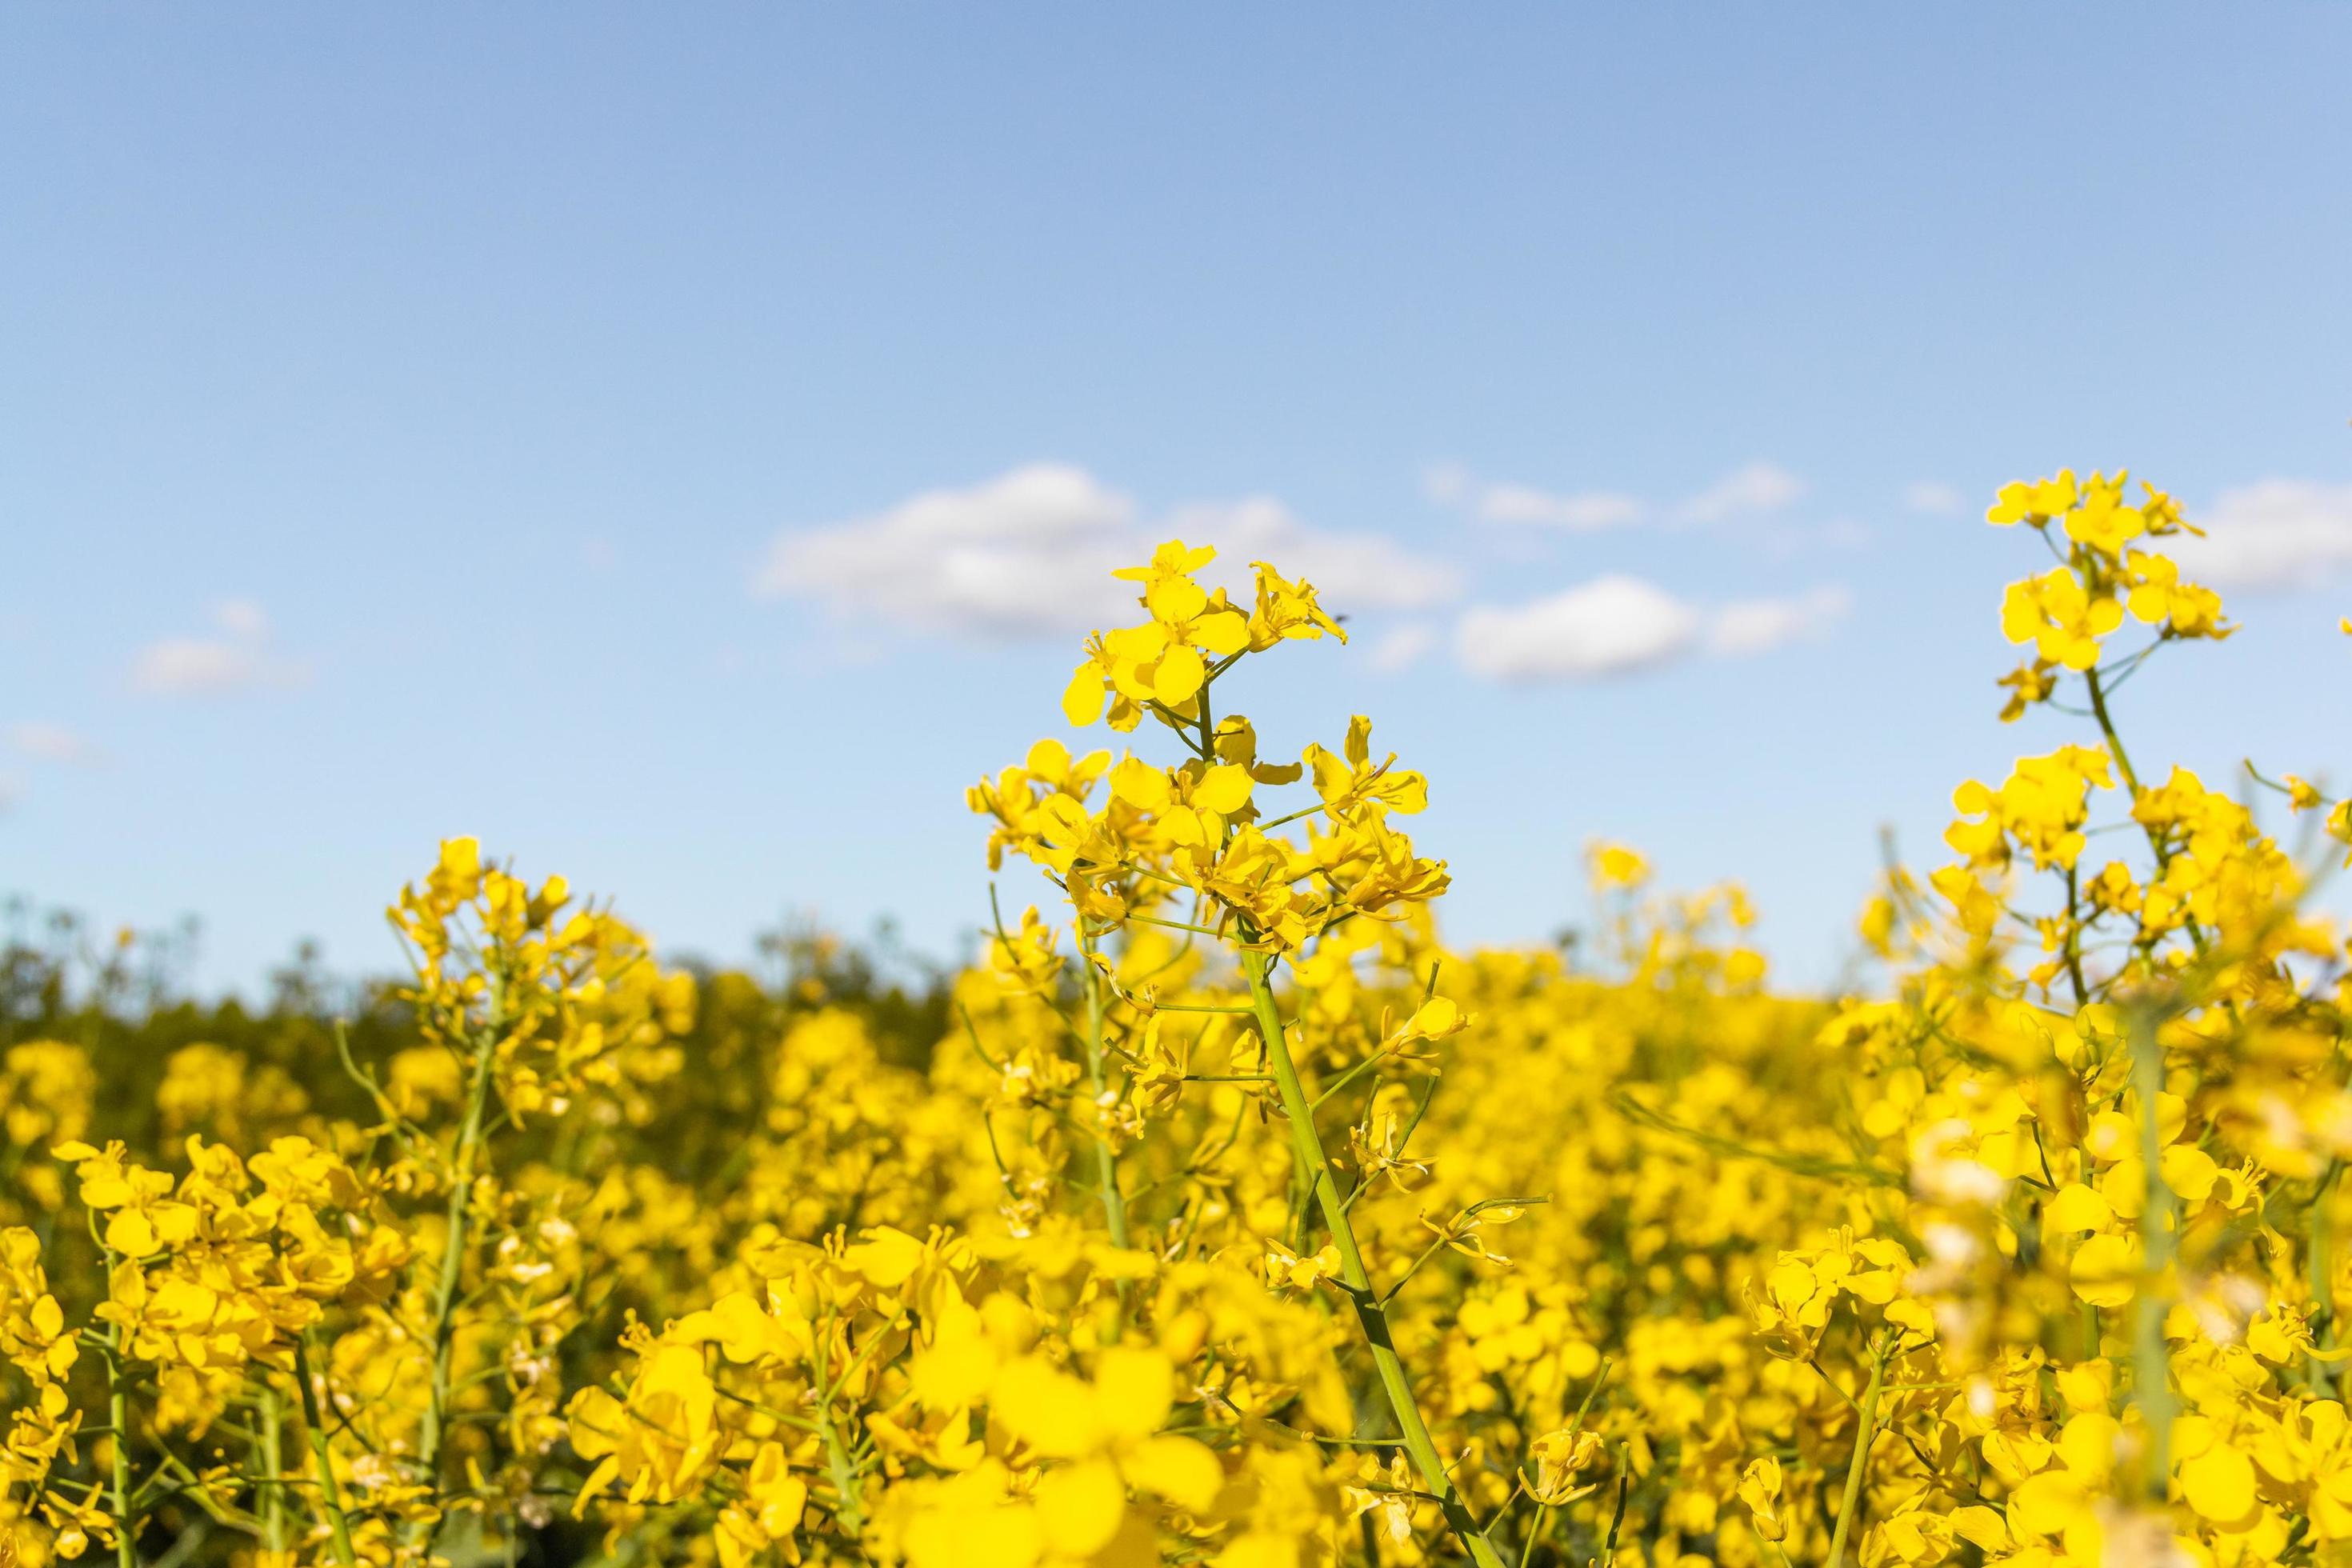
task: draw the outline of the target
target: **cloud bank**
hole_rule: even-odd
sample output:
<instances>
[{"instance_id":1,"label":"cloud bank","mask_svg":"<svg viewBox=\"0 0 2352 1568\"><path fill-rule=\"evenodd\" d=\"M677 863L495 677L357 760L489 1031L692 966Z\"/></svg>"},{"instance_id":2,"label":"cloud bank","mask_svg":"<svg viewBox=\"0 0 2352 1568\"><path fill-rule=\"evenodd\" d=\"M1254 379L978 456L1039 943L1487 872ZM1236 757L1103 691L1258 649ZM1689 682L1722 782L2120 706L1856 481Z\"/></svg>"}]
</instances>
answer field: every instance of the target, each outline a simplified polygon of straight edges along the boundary
<instances>
[{"instance_id":1,"label":"cloud bank","mask_svg":"<svg viewBox=\"0 0 2352 1568\"><path fill-rule=\"evenodd\" d=\"M2205 538L2183 537L2165 542L2191 576L2217 587L2255 590L2284 589L2323 581L2352 565L2352 486L2274 478L2223 491L2207 510L2189 513L2190 521L2205 531Z\"/></svg>"},{"instance_id":2,"label":"cloud bank","mask_svg":"<svg viewBox=\"0 0 2352 1568\"><path fill-rule=\"evenodd\" d=\"M170 697L218 696L260 689L294 688L308 682L308 667L278 655L269 645L268 619L258 604L247 599L232 599L215 605L211 616L216 635L162 638L142 647L133 658L129 679L133 689L152 695Z\"/></svg>"},{"instance_id":3,"label":"cloud bank","mask_svg":"<svg viewBox=\"0 0 2352 1568\"><path fill-rule=\"evenodd\" d=\"M1433 503L1462 510L1482 521L1501 525L1585 532L1664 523L1711 525L1778 512L1806 493L1803 480L1773 462L1756 462L1740 468L1676 503L1659 505L1630 493L1603 489L1555 491L1519 482L1482 479L1458 464L1436 464L1423 473L1423 492Z\"/></svg>"},{"instance_id":4,"label":"cloud bank","mask_svg":"<svg viewBox=\"0 0 2352 1568\"><path fill-rule=\"evenodd\" d=\"M1475 605L1465 612L1457 626L1455 654L1465 668L1488 679L1517 684L1583 680L1617 676L1665 664L1701 651L1722 657L1748 657L1821 635L1847 611L1851 600L1843 589L1828 586L1797 598L1738 601L1710 609L1689 603L1641 578L1613 574L1516 606Z\"/></svg>"},{"instance_id":5,"label":"cloud bank","mask_svg":"<svg viewBox=\"0 0 2352 1568\"><path fill-rule=\"evenodd\" d=\"M1255 558L1314 582L1336 611L1429 608L1457 597L1462 583L1455 568L1377 535L1311 529L1270 496L1190 503L1148 517L1132 500L1077 466L1039 461L971 486L924 491L869 516L781 531L764 552L750 585L756 597L813 600L846 617L872 619L929 632L996 640L1064 635L1108 624L1132 611L1137 590L1109 574L1147 559L1154 544L1170 536L1217 546L1220 558L1203 575L1244 596Z\"/></svg>"}]
</instances>

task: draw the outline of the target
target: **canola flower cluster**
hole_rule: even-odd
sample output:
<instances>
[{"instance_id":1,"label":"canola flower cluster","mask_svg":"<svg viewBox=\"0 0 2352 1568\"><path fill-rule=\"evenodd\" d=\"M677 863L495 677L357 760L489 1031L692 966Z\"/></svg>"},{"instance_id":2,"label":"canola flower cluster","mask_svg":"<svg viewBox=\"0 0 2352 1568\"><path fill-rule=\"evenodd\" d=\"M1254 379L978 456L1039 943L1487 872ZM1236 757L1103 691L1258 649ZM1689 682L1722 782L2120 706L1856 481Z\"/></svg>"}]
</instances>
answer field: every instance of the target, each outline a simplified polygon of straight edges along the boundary
<instances>
[{"instance_id":1,"label":"canola flower cluster","mask_svg":"<svg viewBox=\"0 0 2352 1568\"><path fill-rule=\"evenodd\" d=\"M2045 705L2080 717L2079 740L1955 794L1949 862L1923 877L1892 867L1861 923L1883 982L1830 1001L1774 994L1737 888L1665 898L1633 848L1596 845L1597 952L1451 952L1432 918L1449 876L1406 832L1431 784L1374 747L1369 721L1279 762L1228 696L1286 644L1346 639L1313 588L1259 563L1247 604L1198 582L1213 552L1171 541L1134 571L1139 618L1088 638L1062 711L1125 739L1083 755L1051 739L970 791L993 870L1025 861L1050 896L992 920L923 1068L892 1055L871 1017L818 996L778 1017L747 1004L748 980L665 972L638 932L552 879L534 888L456 838L390 911L414 957L401 1031L279 1066L202 1040L171 1051L138 1150L96 1125L103 1065L68 1040L25 1040L0 1052L0 1342L13 1388L0 1500L5 1562L142 1564L831 1563L919 1568L1385 1565L2312 1564L2352 1562L2352 1427L2344 1401L2352 1101L2345 938L2306 908L2352 817L2307 782L2247 773L2314 831L2283 847L2237 795L2136 766L2114 720L2116 689L2168 645L2229 636L2221 604L2159 552L2188 522L2161 492L2064 474L2004 489L1989 520L2035 533L2055 563L2007 592L2008 719Z\"/></svg>"}]
</instances>

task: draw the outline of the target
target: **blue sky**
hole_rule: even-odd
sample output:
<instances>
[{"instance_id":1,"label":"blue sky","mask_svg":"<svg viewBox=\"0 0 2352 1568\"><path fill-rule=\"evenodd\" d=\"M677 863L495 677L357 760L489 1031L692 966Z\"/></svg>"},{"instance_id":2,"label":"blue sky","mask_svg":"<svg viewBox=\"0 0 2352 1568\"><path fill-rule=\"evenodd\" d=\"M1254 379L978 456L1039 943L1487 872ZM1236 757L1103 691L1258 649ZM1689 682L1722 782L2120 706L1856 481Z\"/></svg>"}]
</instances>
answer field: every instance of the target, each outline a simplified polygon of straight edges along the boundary
<instances>
[{"instance_id":1,"label":"blue sky","mask_svg":"<svg viewBox=\"0 0 2352 1568\"><path fill-rule=\"evenodd\" d=\"M0 374L0 888L142 927L201 914L206 984L247 986L306 934L346 971L389 964L381 906L451 832L618 899L670 948L732 959L788 910L858 932L882 914L943 955L986 908L982 838L961 788L1051 731L1097 561L1166 527L1322 565L1358 642L1287 650L1244 700L1275 749L1337 740L1355 710L1434 784L1417 838L1454 865L1448 929L1466 940L1538 939L1580 913L1580 846L1599 834L1640 843L1671 882L1743 879L1788 973L1832 972L1889 824L1928 862L1953 783L2069 738L2062 720L1997 725L1999 585L2036 564L2030 542L1975 521L1998 482L2062 466L2132 466L2222 522L2210 564L2248 629L2141 678L2124 721L2144 758L2347 773L2341 613L2352 609L2351 12L2338 6L1800 7L142 7L86 5L0 13L0 283L11 319Z\"/></svg>"}]
</instances>

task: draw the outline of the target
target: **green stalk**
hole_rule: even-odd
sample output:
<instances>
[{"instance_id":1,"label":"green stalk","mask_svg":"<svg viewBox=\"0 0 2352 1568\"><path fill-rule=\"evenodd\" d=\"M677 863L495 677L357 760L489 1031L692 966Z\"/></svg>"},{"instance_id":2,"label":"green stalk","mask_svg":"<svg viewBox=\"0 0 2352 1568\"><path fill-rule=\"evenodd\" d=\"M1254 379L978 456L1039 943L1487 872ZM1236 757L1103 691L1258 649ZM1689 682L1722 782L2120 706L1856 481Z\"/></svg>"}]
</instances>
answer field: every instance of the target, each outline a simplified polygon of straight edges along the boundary
<instances>
[{"instance_id":1,"label":"green stalk","mask_svg":"<svg viewBox=\"0 0 2352 1568\"><path fill-rule=\"evenodd\" d=\"M425 1483L437 1489L438 1461L446 1430L457 1302L467 1238L468 1216L477 1155L493 1079L499 1026L496 1016L479 1033L473 1063L467 1111L455 1149L444 1246L434 1294L432 1321L433 1365L428 1401L420 1433L418 1463Z\"/></svg>"},{"instance_id":2,"label":"green stalk","mask_svg":"<svg viewBox=\"0 0 2352 1568\"><path fill-rule=\"evenodd\" d=\"M2159 1170L2162 1147L2157 1100L2164 1086L2164 1069L2155 1016L2144 1007L2136 1012L2129 1026L2132 1080L2140 1106L2140 1139L2146 1186L2139 1227L2143 1256L2142 1281L2136 1296L2133 1398L2148 1433L2149 1464L2144 1481L2148 1498L2160 1506L2167 1496L2170 1472L2169 1438L2178 1404L2171 1384L2164 1328L2168 1305L2159 1289L2172 1268L2176 1245L2175 1200Z\"/></svg>"},{"instance_id":3,"label":"green stalk","mask_svg":"<svg viewBox=\"0 0 2352 1568\"><path fill-rule=\"evenodd\" d=\"M322 1500L329 1518L337 1561L346 1568L356 1568L356 1557L330 1454L329 1440L309 1370L305 1335L293 1341L294 1373L299 1389L311 1450L319 1469Z\"/></svg>"},{"instance_id":4,"label":"green stalk","mask_svg":"<svg viewBox=\"0 0 2352 1568\"><path fill-rule=\"evenodd\" d=\"M1340 1272L1406 1450L1429 1493L1436 1499L1445 1521L1479 1568L1504 1568L1503 1560L1468 1509L1437 1450L1417 1405L1408 1373L1395 1347L1385 1308L1374 1291L1343 1199L1313 1121L1313 1111L1285 1036L1270 985L1271 958L1244 949L1241 963L1292 1137L1296 1163L1313 1191L1341 1260Z\"/></svg>"},{"instance_id":5,"label":"green stalk","mask_svg":"<svg viewBox=\"0 0 2352 1568\"><path fill-rule=\"evenodd\" d=\"M260 1384L258 1412L261 1423L260 1455L266 1484L262 1492L265 1545L273 1555L286 1550L284 1508L281 1412L278 1393L265 1373Z\"/></svg>"},{"instance_id":6,"label":"green stalk","mask_svg":"<svg viewBox=\"0 0 2352 1568\"><path fill-rule=\"evenodd\" d=\"M853 1543L861 1539L863 1525L862 1493L848 1452L832 1414L834 1385L824 1368L831 1353L833 1319L829 1313L812 1363L819 1429L826 1450L829 1473L835 1490L835 1519L847 1531Z\"/></svg>"},{"instance_id":7,"label":"green stalk","mask_svg":"<svg viewBox=\"0 0 2352 1568\"><path fill-rule=\"evenodd\" d=\"M1102 994L1102 976L1094 964L1091 949L1082 942L1081 952L1088 1013L1087 1063L1088 1079L1098 1113L1107 1084L1104 1064L1105 1007ZM1098 1131L1094 1135L1098 1190L1112 1245L1125 1249L1129 1244L1129 1231L1125 1201L1118 1184L1115 1153L1106 1134Z\"/></svg>"},{"instance_id":8,"label":"green stalk","mask_svg":"<svg viewBox=\"0 0 2352 1568\"><path fill-rule=\"evenodd\" d=\"M1105 1011L1102 973L1094 964L1092 948L1081 933L1079 940L1088 1015L1087 1064L1096 1115L1102 1114L1107 1080L1104 1066ZM1118 1180L1117 1157L1107 1132L1098 1126L1092 1131L1098 1192L1111 1244L1125 1250L1131 1243L1126 1203ZM1112 1312L1106 1330L1109 1342L1116 1342L1123 1336L1124 1318L1130 1294L1129 1283L1122 1279L1116 1284Z\"/></svg>"},{"instance_id":9,"label":"green stalk","mask_svg":"<svg viewBox=\"0 0 2352 1568\"><path fill-rule=\"evenodd\" d=\"M1877 1414L1883 1392L1888 1345L1885 1341L1874 1349L1871 1374L1858 1411L1859 1428L1850 1460L1839 1514L1834 1528L1827 1568L1841 1568L1850 1536L1859 1515L1869 1453L1877 1434Z\"/></svg>"},{"instance_id":10,"label":"green stalk","mask_svg":"<svg viewBox=\"0 0 2352 1568\"><path fill-rule=\"evenodd\" d=\"M2347 1163L2339 1155L2327 1163L2307 1212L2306 1278L2312 1300L2310 1322L2315 1352L2334 1349L2338 1338L2333 1279L2335 1243L2333 1215L2334 1198ZM2315 1354L2307 1360L2306 1379L2316 1398L2333 1398L2335 1380L2331 1368ZM2347 1076L2347 1088L2352 1088L2352 1076Z\"/></svg>"},{"instance_id":11,"label":"green stalk","mask_svg":"<svg viewBox=\"0 0 2352 1568\"><path fill-rule=\"evenodd\" d=\"M2140 789L2137 775L2113 721L2106 703L2105 690L2095 668L2084 672L2095 719L2110 749L2125 784L2136 801Z\"/></svg>"},{"instance_id":12,"label":"green stalk","mask_svg":"<svg viewBox=\"0 0 2352 1568\"><path fill-rule=\"evenodd\" d=\"M137 1521L131 1509L131 1487L129 1446L129 1391L121 1363L124 1333L121 1322L110 1324L106 1361L110 1402L112 1503L118 1531L118 1568L138 1568ZM117 1261L115 1254L109 1248L103 1255L107 1279L111 1279Z\"/></svg>"},{"instance_id":13,"label":"green stalk","mask_svg":"<svg viewBox=\"0 0 2352 1568\"><path fill-rule=\"evenodd\" d=\"M2136 807L2142 787L2110 713L2096 667L2084 672L2086 688L2096 723L2112 753L2133 803ZM2169 863L2172 852L2167 846L2164 830L2153 824L2144 825L2144 834L2151 848L2159 876ZM2199 955L2208 952L2209 942L2203 931L2193 919L2185 920L2184 928Z\"/></svg>"},{"instance_id":14,"label":"green stalk","mask_svg":"<svg viewBox=\"0 0 2352 1568\"><path fill-rule=\"evenodd\" d=\"M2341 1158L2329 1161L2309 1209L2306 1267L2308 1286L2313 1300L2311 1318L2315 1351L2327 1350L2335 1341L2332 1198L2344 1167ZM2333 1374L2326 1363L2315 1355L2307 1360L2306 1378L2315 1394L2323 1400L2333 1397Z\"/></svg>"}]
</instances>

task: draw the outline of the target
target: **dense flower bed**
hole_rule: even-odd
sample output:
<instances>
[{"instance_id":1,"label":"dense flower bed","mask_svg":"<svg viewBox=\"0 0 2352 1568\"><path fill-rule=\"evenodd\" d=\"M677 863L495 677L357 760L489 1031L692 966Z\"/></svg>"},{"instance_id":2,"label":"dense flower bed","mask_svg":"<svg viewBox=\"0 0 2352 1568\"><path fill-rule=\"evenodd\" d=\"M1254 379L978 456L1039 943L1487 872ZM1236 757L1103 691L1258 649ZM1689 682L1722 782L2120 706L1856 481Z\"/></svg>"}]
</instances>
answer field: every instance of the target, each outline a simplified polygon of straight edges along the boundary
<instances>
[{"instance_id":1,"label":"dense flower bed","mask_svg":"<svg viewBox=\"0 0 2352 1568\"><path fill-rule=\"evenodd\" d=\"M2340 1174L2352 1138L2341 936L2303 909L2324 845L2275 843L2230 788L2131 755L2114 689L2174 644L2227 637L2221 605L2160 552L2188 523L2162 493L2065 475L2002 490L1990 521L2036 535L2053 564L2009 589L2000 622L2028 658L2003 680L2010 718L2044 703L2080 712L2080 742L1956 792L1950 862L1922 878L1895 868L1861 923L1881 982L1849 998L1775 995L1736 888L1665 898L1630 847L1594 847L1602 928L1581 952L1448 951L1431 915L1448 874L1406 834L1432 785L1374 748L1368 720L1283 762L1229 699L1302 641L1345 639L1312 589L1261 563L1249 604L1197 584L1212 552L1171 542L1134 572L1139 619L1087 639L1063 714L1123 738L1087 755L1050 739L971 791L992 865L1041 871L1044 906L991 911L984 963L953 979L943 1013L669 971L620 918L453 839L391 910L415 957L403 994L345 1031L295 1018L208 1040L177 1015L5 1047L0 1334L14 1388L0 1513L15 1560L174 1563L825 1563L1009 1568L1087 1563L1861 1564L2340 1562L2352 1540L2352 1447L2335 1342L2352 1291ZM2260 774L2285 812L2352 840L2345 805Z\"/></svg>"}]
</instances>

